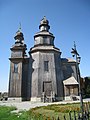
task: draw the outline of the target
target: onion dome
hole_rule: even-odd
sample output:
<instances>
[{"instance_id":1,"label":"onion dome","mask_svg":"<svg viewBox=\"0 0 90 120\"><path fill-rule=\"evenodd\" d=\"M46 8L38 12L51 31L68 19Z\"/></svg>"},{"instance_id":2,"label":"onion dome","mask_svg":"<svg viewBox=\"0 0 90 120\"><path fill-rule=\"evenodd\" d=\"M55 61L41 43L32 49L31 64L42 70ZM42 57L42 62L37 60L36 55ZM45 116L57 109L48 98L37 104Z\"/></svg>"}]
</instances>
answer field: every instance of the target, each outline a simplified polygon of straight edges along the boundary
<instances>
[{"instance_id":1,"label":"onion dome","mask_svg":"<svg viewBox=\"0 0 90 120\"><path fill-rule=\"evenodd\" d=\"M50 29L49 22L46 18L45 15L44 17L40 22L40 26L39 27L40 31L48 31Z\"/></svg>"},{"instance_id":2,"label":"onion dome","mask_svg":"<svg viewBox=\"0 0 90 120\"><path fill-rule=\"evenodd\" d=\"M23 44L24 41L24 37L22 32L21 31L21 26L18 31L17 30L16 34L14 38L16 41L15 43L19 43Z\"/></svg>"}]
</instances>

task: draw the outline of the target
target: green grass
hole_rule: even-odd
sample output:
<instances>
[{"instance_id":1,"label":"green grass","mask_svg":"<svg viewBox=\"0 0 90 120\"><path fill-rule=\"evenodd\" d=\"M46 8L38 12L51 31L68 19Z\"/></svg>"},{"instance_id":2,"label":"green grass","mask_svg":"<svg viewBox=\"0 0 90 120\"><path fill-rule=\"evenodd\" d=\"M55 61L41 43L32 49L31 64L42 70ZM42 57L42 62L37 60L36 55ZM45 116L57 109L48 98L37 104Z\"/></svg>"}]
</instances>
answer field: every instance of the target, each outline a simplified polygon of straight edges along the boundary
<instances>
[{"instance_id":1,"label":"green grass","mask_svg":"<svg viewBox=\"0 0 90 120\"><path fill-rule=\"evenodd\" d=\"M64 104L66 105L60 104L56 104L45 106L33 108L28 111L21 111L18 113L14 113L10 112L17 109L16 108L12 106L13 107L0 106L0 120L47 120L45 119L50 120L51 120L53 119L51 118L55 118L52 120L54 120L56 120L59 116L60 120L63 120L64 116L65 115L67 119L68 120L69 120L69 113L70 111L73 118L74 114L74 110L76 112L76 116L77 116L79 111L80 111L80 104L78 103L76 104Z\"/></svg>"},{"instance_id":2,"label":"green grass","mask_svg":"<svg viewBox=\"0 0 90 120\"><path fill-rule=\"evenodd\" d=\"M69 120L69 114L70 112L72 117L74 120L74 110L76 114L77 119L78 118L78 114L80 111L80 103L76 103L74 104L55 104L46 106L38 107L32 109L28 111L31 115L31 116L35 116L33 117L38 119L36 120L38 120L40 119L38 118L43 118L41 119L40 120L47 120L45 119L50 120L52 120L52 118L57 119L59 116L60 120L64 120L64 115L67 119L68 120ZM84 110L86 109L85 107Z\"/></svg>"},{"instance_id":3,"label":"green grass","mask_svg":"<svg viewBox=\"0 0 90 120\"><path fill-rule=\"evenodd\" d=\"M16 110L16 108L12 106L13 107L0 106L0 120L28 120L28 115L26 111L22 111L18 113L11 113L11 111Z\"/></svg>"},{"instance_id":4,"label":"green grass","mask_svg":"<svg viewBox=\"0 0 90 120\"><path fill-rule=\"evenodd\" d=\"M37 118L38 118L42 117L43 119L42 120L46 119L47 117L48 120L52 120L52 118L58 118L58 117L62 120L63 120L64 116L65 115L67 119L68 120L69 118L69 112L72 112L72 118L74 115L74 111L75 111L77 115L77 111L78 113L80 110L79 104L65 104L67 105L56 104L58 105L54 104L52 105L50 105L41 107L37 107L30 110L29 111L30 114L33 114L31 115Z\"/></svg>"}]
</instances>

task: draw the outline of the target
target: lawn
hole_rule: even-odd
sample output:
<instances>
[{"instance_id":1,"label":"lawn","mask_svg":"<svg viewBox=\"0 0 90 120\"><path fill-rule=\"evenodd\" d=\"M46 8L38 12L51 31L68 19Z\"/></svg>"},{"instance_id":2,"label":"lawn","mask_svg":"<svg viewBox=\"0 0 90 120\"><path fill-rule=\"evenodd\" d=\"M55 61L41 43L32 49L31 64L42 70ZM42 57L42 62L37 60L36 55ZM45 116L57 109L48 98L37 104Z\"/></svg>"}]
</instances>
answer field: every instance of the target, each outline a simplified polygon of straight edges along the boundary
<instances>
[{"instance_id":1,"label":"lawn","mask_svg":"<svg viewBox=\"0 0 90 120\"><path fill-rule=\"evenodd\" d=\"M78 112L80 111L80 107L79 103L77 104L64 104L66 105L60 104L56 104L45 106L33 108L28 111L21 111L18 113L14 113L10 112L17 109L16 108L12 106L13 107L0 106L0 120L54 120L58 119L58 116L60 120L64 120L64 115L67 119L65 120L69 120L69 114L70 112L73 119L74 117L74 113L76 113L76 117L78 117Z\"/></svg>"},{"instance_id":2,"label":"lawn","mask_svg":"<svg viewBox=\"0 0 90 120\"><path fill-rule=\"evenodd\" d=\"M71 111L72 115L73 118L74 114L74 110L76 114L76 117L79 117L77 115L79 114L77 114L80 110L79 104L69 104L64 105L62 104L63 105L59 104L56 105L55 103L54 105L50 105L41 107L37 107L32 109L28 111L31 115L32 116L34 117L32 118L42 118L42 120L46 120L46 119L50 120L54 119L58 119L59 116L60 120L63 120L64 119L64 115L67 119L68 120L69 120L69 114Z\"/></svg>"},{"instance_id":3,"label":"lawn","mask_svg":"<svg viewBox=\"0 0 90 120\"><path fill-rule=\"evenodd\" d=\"M29 120L28 117L28 115L26 111L22 111L18 113L14 113L10 112L17 109L16 108L12 106L13 107L0 106L0 120Z\"/></svg>"}]
</instances>

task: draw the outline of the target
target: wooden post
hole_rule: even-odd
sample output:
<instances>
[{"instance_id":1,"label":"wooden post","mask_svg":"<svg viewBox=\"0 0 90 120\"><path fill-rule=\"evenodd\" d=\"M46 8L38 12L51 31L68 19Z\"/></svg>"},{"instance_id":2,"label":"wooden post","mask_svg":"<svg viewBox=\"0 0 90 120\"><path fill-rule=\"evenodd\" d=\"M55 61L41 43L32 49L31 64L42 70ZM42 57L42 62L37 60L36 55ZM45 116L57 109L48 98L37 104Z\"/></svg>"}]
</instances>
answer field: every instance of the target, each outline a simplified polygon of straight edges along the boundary
<instances>
[{"instance_id":1,"label":"wooden post","mask_svg":"<svg viewBox=\"0 0 90 120\"><path fill-rule=\"evenodd\" d=\"M57 120L60 120L58 116Z\"/></svg>"},{"instance_id":2,"label":"wooden post","mask_svg":"<svg viewBox=\"0 0 90 120\"><path fill-rule=\"evenodd\" d=\"M78 120L83 120L81 116L80 117L80 113L78 113Z\"/></svg>"},{"instance_id":3,"label":"wooden post","mask_svg":"<svg viewBox=\"0 0 90 120\"><path fill-rule=\"evenodd\" d=\"M43 92L42 95L42 100L45 104L45 92Z\"/></svg>"},{"instance_id":4,"label":"wooden post","mask_svg":"<svg viewBox=\"0 0 90 120\"><path fill-rule=\"evenodd\" d=\"M65 114L64 116L64 120L66 120Z\"/></svg>"},{"instance_id":5,"label":"wooden post","mask_svg":"<svg viewBox=\"0 0 90 120\"><path fill-rule=\"evenodd\" d=\"M76 114L74 110L74 120L76 120Z\"/></svg>"},{"instance_id":6,"label":"wooden post","mask_svg":"<svg viewBox=\"0 0 90 120\"><path fill-rule=\"evenodd\" d=\"M71 116L71 112L70 110L69 115L70 120L72 120Z\"/></svg>"}]
</instances>

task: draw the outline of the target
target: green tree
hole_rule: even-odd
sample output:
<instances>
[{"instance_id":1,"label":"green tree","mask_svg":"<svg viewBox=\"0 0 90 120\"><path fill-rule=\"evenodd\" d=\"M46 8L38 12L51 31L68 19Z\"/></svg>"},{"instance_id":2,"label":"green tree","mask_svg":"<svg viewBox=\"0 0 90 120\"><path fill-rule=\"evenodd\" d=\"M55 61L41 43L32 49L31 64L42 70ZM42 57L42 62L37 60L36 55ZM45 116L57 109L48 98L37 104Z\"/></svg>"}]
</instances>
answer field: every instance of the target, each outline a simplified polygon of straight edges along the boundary
<instances>
[{"instance_id":1,"label":"green tree","mask_svg":"<svg viewBox=\"0 0 90 120\"><path fill-rule=\"evenodd\" d=\"M85 77L84 80L85 78L85 83L84 94L84 98L90 98L90 77Z\"/></svg>"}]
</instances>

